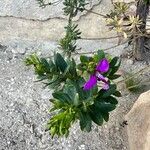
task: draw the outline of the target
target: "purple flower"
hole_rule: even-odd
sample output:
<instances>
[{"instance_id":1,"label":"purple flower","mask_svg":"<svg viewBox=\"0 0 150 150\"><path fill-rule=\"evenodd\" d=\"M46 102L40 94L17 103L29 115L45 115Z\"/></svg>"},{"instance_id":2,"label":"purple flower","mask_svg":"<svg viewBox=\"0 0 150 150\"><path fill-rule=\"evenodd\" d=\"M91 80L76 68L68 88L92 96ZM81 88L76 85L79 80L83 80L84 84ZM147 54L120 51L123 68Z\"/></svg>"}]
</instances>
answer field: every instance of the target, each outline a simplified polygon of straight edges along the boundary
<instances>
[{"instance_id":1,"label":"purple flower","mask_svg":"<svg viewBox=\"0 0 150 150\"><path fill-rule=\"evenodd\" d=\"M83 89L85 90L89 90L94 87L97 83L97 78L94 74L92 75L91 75L89 80L84 84L84 88Z\"/></svg>"},{"instance_id":2,"label":"purple flower","mask_svg":"<svg viewBox=\"0 0 150 150\"><path fill-rule=\"evenodd\" d=\"M97 66L96 65L96 70L100 72L100 73L104 73L108 71L109 69L109 63L107 59L105 58L100 61L99 62Z\"/></svg>"},{"instance_id":3,"label":"purple flower","mask_svg":"<svg viewBox=\"0 0 150 150\"><path fill-rule=\"evenodd\" d=\"M106 79L102 74L103 73L107 72L109 69L109 63L107 59L105 58L101 60L100 60L97 66L96 65L95 73L91 75L89 80L85 83L83 89L85 90L89 90L94 87L97 83L97 81L101 81L103 82L103 86L101 87L105 90L108 90L109 88L109 84L107 80Z\"/></svg>"}]
</instances>

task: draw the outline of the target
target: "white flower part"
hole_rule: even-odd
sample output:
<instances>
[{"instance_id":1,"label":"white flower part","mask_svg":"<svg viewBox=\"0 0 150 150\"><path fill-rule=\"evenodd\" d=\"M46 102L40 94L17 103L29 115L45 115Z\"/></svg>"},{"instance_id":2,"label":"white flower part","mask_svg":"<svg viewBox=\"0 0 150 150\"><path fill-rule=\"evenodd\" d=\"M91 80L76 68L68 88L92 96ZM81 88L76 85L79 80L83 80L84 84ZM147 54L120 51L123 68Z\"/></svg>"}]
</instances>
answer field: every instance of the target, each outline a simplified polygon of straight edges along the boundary
<instances>
[{"instance_id":1,"label":"white flower part","mask_svg":"<svg viewBox=\"0 0 150 150\"><path fill-rule=\"evenodd\" d=\"M105 80L105 77L102 75L97 71L96 73L96 77L101 80Z\"/></svg>"},{"instance_id":2,"label":"white flower part","mask_svg":"<svg viewBox=\"0 0 150 150\"><path fill-rule=\"evenodd\" d=\"M104 90L108 90L109 88L109 84L105 83L104 83L102 87Z\"/></svg>"}]
</instances>

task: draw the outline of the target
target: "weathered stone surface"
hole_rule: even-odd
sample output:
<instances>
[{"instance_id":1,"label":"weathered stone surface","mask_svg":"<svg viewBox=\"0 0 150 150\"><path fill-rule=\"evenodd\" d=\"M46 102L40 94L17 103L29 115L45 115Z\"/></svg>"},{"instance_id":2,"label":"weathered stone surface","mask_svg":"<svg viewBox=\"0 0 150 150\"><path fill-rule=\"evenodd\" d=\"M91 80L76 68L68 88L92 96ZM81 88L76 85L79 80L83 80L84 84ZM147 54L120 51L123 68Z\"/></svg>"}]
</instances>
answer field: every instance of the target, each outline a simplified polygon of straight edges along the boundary
<instances>
[{"instance_id":1,"label":"weathered stone surface","mask_svg":"<svg viewBox=\"0 0 150 150\"><path fill-rule=\"evenodd\" d=\"M25 39L25 40L19 38L17 39L11 39L10 41L6 40L0 41L2 49L7 48L7 51L12 53L15 55L10 55L10 57L14 57L19 54L19 55L23 55L26 54L26 55L36 52L39 54L41 54L47 57L53 55L54 51L60 51L59 48L58 42L53 41L49 40L35 40L33 41ZM77 43L78 48L81 48L81 50L78 50L78 53L86 53L95 51L99 49L103 49L107 52L110 53L115 56L120 56L124 50L125 44L115 47L113 46L116 45L117 45L118 40L110 39L112 40L96 40L98 41L92 40L85 40L81 39L83 40L78 40Z\"/></svg>"},{"instance_id":2,"label":"weathered stone surface","mask_svg":"<svg viewBox=\"0 0 150 150\"><path fill-rule=\"evenodd\" d=\"M60 1L54 0L49 1L47 0L44 2L53 2L51 3L58 2L50 6L49 6L43 9L44 8L40 8L38 2L35 0L4 0L0 0L0 16L9 16L20 17L28 19L32 19L45 20L51 18L59 17L64 18L65 16L63 14L63 10L62 10L64 6L63 5L61 0ZM99 3L99 0L90 0L89 3L90 4L86 7L89 9L93 7L93 5L95 5ZM79 17L81 14L78 16Z\"/></svg>"},{"instance_id":3,"label":"weathered stone surface","mask_svg":"<svg viewBox=\"0 0 150 150\"><path fill-rule=\"evenodd\" d=\"M30 41L39 40L59 40L64 34L64 26L68 25L67 24L67 21L63 19L59 19L57 18L48 20L48 21L36 21L17 18L11 17L0 17L0 22L1 20L0 27L0 32L1 36L0 37L0 41L7 39L9 41L12 39L19 39L17 38L32 40ZM105 19L100 16L90 13L86 14L88 15L83 16L82 15L78 21L76 21L79 25L79 27L82 32L82 37L87 37L85 38L92 37L103 37L112 36L115 34L112 32L110 32L106 26ZM100 5L93 8L93 11L104 14L108 13L111 8L111 2L103 1L102 1Z\"/></svg>"},{"instance_id":4,"label":"weathered stone surface","mask_svg":"<svg viewBox=\"0 0 150 150\"><path fill-rule=\"evenodd\" d=\"M131 3L136 1L133 0L113 0L113 2L122 2Z\"/></svg>"},{"instance_id":5,"label":"weathered stone surface","mask_svg":"<svg viewBox=\"0 0 150 150\"><path fill-rule=\"evenodd\" d=\"M128 138L130 150L150 150L150 91L148 91L144 93L140 95L140 96L133 106L133 107L129 113L127 114L126 119L128 122L127 130L128 136Z\"/></svg>"}]
</instances>

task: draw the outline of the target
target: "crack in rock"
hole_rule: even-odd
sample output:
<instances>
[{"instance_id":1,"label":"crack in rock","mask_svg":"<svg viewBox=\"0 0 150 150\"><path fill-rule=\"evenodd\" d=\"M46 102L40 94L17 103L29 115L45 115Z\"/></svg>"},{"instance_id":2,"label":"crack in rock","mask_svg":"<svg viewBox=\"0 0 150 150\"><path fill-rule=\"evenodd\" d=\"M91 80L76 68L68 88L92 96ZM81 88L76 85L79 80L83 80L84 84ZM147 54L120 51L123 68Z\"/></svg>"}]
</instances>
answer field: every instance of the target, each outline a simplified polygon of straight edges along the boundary
<instances>
[{"instance_id":1,"label":"crack in rock","mask_svg":"<svg viewBox=\"0 0 150 150\"><path fill-rule=\"evenodd\" d=\"M0 17L10 17L22 19L26 20L37 21L45 22L50 20L52 19L56 19L67 20L67 17L65 16L62 8L64 7L63 3L61 2L59 5L55 6L52 5L43 9L41 8L33 1L30 2L25 0L21 0L20 2L16 1L12 1L12 3L11 0L10 1L7 5L7 1L6 3L2 3L0 7ZM100 0L90 0L90 1L86 8L89 9L91 9L96 6L102 1ZM86 10L83 14L83 12L79 12L79 13L75 18L76 21L80 19L81 16L87 13ZM23 5L21 4L24 3Z\"/></svg>"}]
</instances>

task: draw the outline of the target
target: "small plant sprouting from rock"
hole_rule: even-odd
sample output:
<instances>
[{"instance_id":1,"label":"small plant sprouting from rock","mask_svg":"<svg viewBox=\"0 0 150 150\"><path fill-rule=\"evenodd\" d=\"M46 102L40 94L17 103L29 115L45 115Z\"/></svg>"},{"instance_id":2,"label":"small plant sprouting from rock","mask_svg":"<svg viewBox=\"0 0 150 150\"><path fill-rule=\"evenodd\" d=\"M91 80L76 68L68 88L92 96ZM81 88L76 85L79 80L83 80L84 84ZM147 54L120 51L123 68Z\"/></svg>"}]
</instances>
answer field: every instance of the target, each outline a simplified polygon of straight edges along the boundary
<instances>
[{"instance_id":1,"label":"small plant sprouting from rock","mask_svg":"<svg viewBox=\"0 0 150 150\"><path fill-rule=\"evenodd\" d=\"M59 44L62 51L62 53L55 52L53 57L47 58L41 58L34 54L30 55L25 61L27 66L33 66L38 79L40 81L44 82L45 86L53 90L53 98L49 100L53 105L50 111L54 114L49 120L47 125L47 129L49 130L52 137L56 135L60 137L61 136L68 136L70 127L76 122L79 121L79 124L82 131L90 132L92 129L92 124L93 122L101 126L104 121L109 121L109 113L116 108L118 102L116 98L121 96L121 93L117 89L116 84L112 81L120 77L117 73L121 63L118 57L113 58L102 50L98 50L93 56L80 55L80 62L77 64L73 56L76 50L77 52L76 40L80 39L80 32L77 25L73 23L72 19L76 16L79 11L83 11L86 4L85 0L70 0L72 1L64 0L64 14L69 16L67 28L65 26L66 34L64 38L60 40Z\"/></svg>"},{"instance_id":2,"label":"small plant sprouting from rock","mask_svg":"<svg viewBox=\"0 0 150 150\"><path fill-rule=\"evenodd\" d=\"M125 77L125 84L127 89L131 92L136 92L140 91L142 84L140 84L140 80L132 75L132 73L127 73Z\"/></svg>"},{"instance_id":3,"label":"small plant sprouting from rock","mask_svg":"<svg viewBox=\"0 0 150 150\"><path fill-rule=\"evenodd\" d=\"M143 73L149 72L150 67L148 66L146 66L146 67L136 73L126 72L125 76L124 77L125 79L124 80L126 87L127 90L128 88L128 91L135 93L141 93L149 86L150 80L149 78L144 78L146 77L142 76L142 72Z\"/></svg>"},{"instance_id":4,"label":"small plant sprouting from rock","mask_svg":"<svg viewBox=\"0 0 150 150\"><path fill-rule=\"evenodd\" d=\"M37 0L38 3L40 7L45 8L47 6L53 4L51 2L45 3L44 0Z\"/></svg>"},{"instance_id":5,"label":"small plant sprouting from rock","mask_svg":"<svg viewBox=\"0 0 150 150\"><path fill-rule=\"evenodd\" d=\"M67 56L71 56L71 53L76 51L76 40L80 39L81 38L80 36L81 32L80 32L78 28L77 30L78 25L77 24L73 24L72 22L73 21L69 22L67 26L65 27L66 31L66 34L64 38L60 40L60 44L59 42L61 48L63 51L63 53L69 55Z\"/></svg>"}]
</instances>

